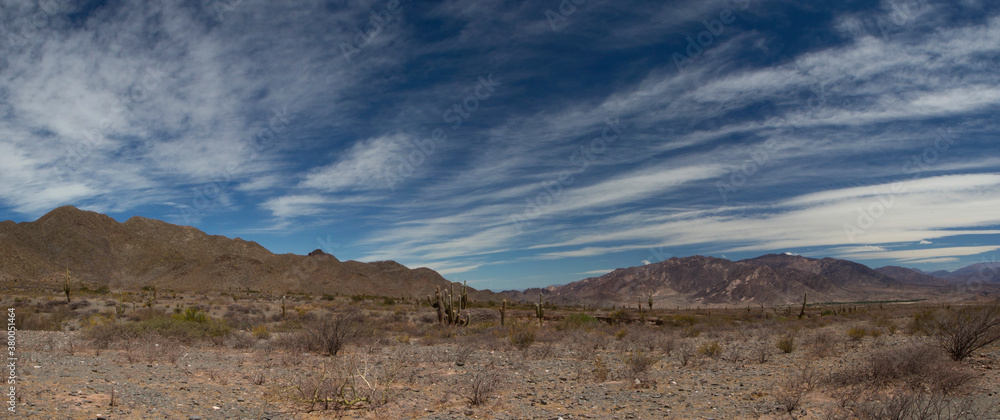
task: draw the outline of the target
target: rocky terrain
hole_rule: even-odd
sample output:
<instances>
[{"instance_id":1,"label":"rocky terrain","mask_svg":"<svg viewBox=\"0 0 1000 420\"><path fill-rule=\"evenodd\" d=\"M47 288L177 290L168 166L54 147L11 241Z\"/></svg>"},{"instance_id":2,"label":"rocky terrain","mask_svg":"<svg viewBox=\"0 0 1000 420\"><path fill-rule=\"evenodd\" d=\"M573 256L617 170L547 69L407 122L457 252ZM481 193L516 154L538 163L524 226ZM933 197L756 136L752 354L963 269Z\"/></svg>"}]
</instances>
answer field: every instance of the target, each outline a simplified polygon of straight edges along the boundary
<instances>
[{"instance_id":1,"label":"rocky terrain","mask_svg":"<svg viewBox=\"0 0 1000 420\"><path fill-rule=\"evenodd\" d=\"M98 301L77 308L58 331L17 331L17 411L24 418L302 419L349 418L641 419L669 417L711 419L766 418L886 418L899 410L912 410L900 418L915 418L913 409L934 412L942 418L1000 419L1000 345L988 345L960 363L949 360L935 338L920 331L919 315L947 309L912 305L850 305L809 307L802 319L782 310L656 311L610 314L616 323L601 323L583 312L553 309L540 327L529 310L510 308L506 326L499 326L496 308L468 308L473 323L464 327L437 324L433 308L419 305L352 300L296 299L285 317L274 302L189 295L163 300L163 307L201 306L212 319L224 319L231 325L259 325L217 337L191 340L152 333L103 336L98 315L110 310ZM336 354L310 349L299 341L316 321L349 313L358 315L357 331ZM124 315L115 325L141 325L159 305ZM4 300L22 313L47 305L44 300ZM260 324L272 332L260 335Z\"/></svg>"}]
</instances>

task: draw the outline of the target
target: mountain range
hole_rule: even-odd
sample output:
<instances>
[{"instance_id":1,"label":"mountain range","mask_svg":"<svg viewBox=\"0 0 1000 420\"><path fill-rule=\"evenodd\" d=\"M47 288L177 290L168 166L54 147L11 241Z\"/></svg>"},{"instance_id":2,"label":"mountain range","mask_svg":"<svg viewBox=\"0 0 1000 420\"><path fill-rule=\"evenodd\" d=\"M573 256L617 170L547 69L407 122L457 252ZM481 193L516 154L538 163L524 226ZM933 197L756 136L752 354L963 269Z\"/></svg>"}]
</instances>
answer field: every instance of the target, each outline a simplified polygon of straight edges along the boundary
<instances>
[{"instance_id":1,"label":"mountain range","mask_svg":"<svg viewBox=\"0 0 1000 420\"><path fill-rule=\"evenodd\" d=\"M61 284L68 269L74 281L120 289L137 289L145 286L190 291L260 290L265 292L389 296L424 298L438 288L454 284L429 268L411 269L393 261L366 262L342 261L318 249L308 255L274 254L255 242L210 235L190 226L180 226L137 216L120 223L105 215L68 206L58 208L33 222L0 221L0 285ZM957 270L928 273L915 269L891 266L874 269L851 261L829 258L818 259L789 254L773 254L738 261L702 256L671 259L647 265L617 269L609 273L560 286L497 293L470 289L470 298L481 300L535 301L540 293L547 302L597 305L646 304L650 296L659 306L779 304L800 303L804 295L813 302L964 298L980 294L996 293L1000 286L1000 263L981 263Z\"/></svg>"},{"instance_id":2,"label":"mountain range","mask_svg":"<svg viewBox=\"0 0 1000 420\"><path fill-rule=\"evenodd\" d=\"M914 269L890 266L873 269L859 263L833 258L814 259L792 254L771 254L739 261L702 256L675 258L647 265L617 269L607 274L563 285L503 293L516 300L529 301L541 294L548 302L565 303L647 305L650 297L660 306L782 304L800 303L805 296L810 302L844 302L925 299L968 299L980 294L996 294L1000 289L1000 275L979 283L970 283L965 280L984 271L995 273L996 264L993 271L978 265L952 272L944 272L933 275Z\"/></svg>"},{"instance_id":3,"label":"mountain range","mask_svg":"<svg viewBox=\"0 0 1000 420\"><path fill-rule=\"evenodd\" d=\"M7 284L41 282L62 284L68 269L73 280L97 286L104 285L118 289L136 289L149 286L165 289L192 291L256 290L277 293L295 293L394 296L422 298L434 292L435 287L452 285L438 273L428 268L411 269L392 261L369 262L341 261L319 249L307 255L274 254L255 242L209 235L193 227L176 225L136 216L120 223L106 215L65 206L54 210L33 222L15 223L11 221L0 222L0 282ZM472 291L488 297L492 293Z\"/></svg>"}]
</instances>

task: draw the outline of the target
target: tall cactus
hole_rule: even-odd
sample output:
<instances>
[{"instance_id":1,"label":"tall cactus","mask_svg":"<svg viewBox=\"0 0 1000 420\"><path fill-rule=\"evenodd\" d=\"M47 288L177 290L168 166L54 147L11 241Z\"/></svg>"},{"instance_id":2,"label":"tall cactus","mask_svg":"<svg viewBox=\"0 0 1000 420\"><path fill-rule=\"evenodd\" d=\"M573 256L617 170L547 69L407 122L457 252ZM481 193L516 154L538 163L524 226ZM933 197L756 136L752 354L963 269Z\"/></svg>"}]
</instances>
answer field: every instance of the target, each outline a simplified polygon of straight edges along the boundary
<instances>
[{"instance_id":1,"label":"tall cactus","mask_svg":"<svg viewBox=\"0 0 1000 420\"><path fill-rule=\"evenodd\" d=\"M501 326L505 326L507 300L503 299L501 306L499 310L500 314L500 320Z\"/></svg>"},{"instance_id":2,"label":"tall cactus","mask_svg":"<svg viewBox=\"0 0 1000 420\"><path fill-rule=\"evenodd\" d=\"M442 324L444 323L444 306L443 301L440 290L440 287L435 287L435 296L438 322Z\"/></svg>"},{"instance_id":3,"label":"tall cactus","mask_svg":"<svg viewBox=\"0 0 1000 420\"><path fill-rule=\"evenodd\" d=\"M799 316L798 314L798 319L802 319L804 317L805 313L806 305L807 293L804 293L803 302L801 310Z\"/></svg>"},{"instance_id":4,"label":"tall cactus","mask_svg":"<svg viewBox=\"0 0 1000 420\"><path fill-rule=\"evenodd\" d=\"M71 289L71 278L69 269L67 267L66 274L66 278L65 282L63 286L63 290L65 294L67 303L70 303L71 297L70 299Z\"/></svg>"},{"instance_id":5,"label":"tall cactus","mask_svg":"<svg viewBox=\"0 0 1000 420\"><path fill-rule=\"evenodd\" d=\"M542 325L542 321L544 316L544 311L542 294L540 292L539 295L539 302L536 306L536 315L538 319L540 327Z\"/></svg>"},{"instance_id":6,"label":"tall cactus","mask_svg":"<svg viewBox=\"0 0 1000 420\"><path fill-rule=\"evenodd\" d=\"M468 302L467 286L467 282L463 281L463 284L461 296L461 302L460 306L462 310L466 309Z\"/></svg>"}]
</instances>

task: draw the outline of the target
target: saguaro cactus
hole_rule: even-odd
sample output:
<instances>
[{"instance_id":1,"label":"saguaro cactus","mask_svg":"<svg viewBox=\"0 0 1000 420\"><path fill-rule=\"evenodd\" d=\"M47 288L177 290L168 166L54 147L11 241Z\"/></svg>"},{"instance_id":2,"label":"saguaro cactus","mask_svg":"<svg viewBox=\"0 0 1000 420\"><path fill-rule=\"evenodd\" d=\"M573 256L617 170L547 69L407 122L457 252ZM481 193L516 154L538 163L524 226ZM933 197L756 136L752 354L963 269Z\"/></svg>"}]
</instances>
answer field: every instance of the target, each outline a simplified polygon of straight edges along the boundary
<instances>
[{"instance_id":1,"label":"saguaro cactus","mask_svg":"<svg viewBox=\"0 0 1000 420\"><path fill-rule=\"evenodd\" d=\"M798 316L798 319L802 319L804 316L807 303L807 293L804 293L803 302L800 313Z\"/></svg>"},{"instance_id":2,"label":"saguaro cactus","mask_svg":"<svg viewBox=\"0 0 1000 420\"><path fill-rule=\"evenodd\" d=\"M500 314L500 320L501 326L505 326L506 312L507 301L508 300L504 299L499 310Z\"/></svg>"},{"instance_id":3,"label":"saguaro cactus","mask_svg":"<svg viewBox=\"0 0 1000 420\"><path fill-rule=\"evenodd\" d=\"M71 278L69 269L67 267L66 274L66 278L63 286L63 290L65 294L67 303L70 303L71 299L70 295L71 293Z\"/></svg>"},{"instance_id":4,"label":"saguaro cactus","mask_svg":"<svg viewBox=\"0 0 1000 420\"><path fill-rule=\"evenodd\" d=\"M544 304L541 292L540 294L539 292L539 303L535 305L536 309L536 315L538 319L540 327L542 324L542 322L544 314L544 308L543 306Z\"/></svg>"},{"instance_id":5,"label":"saguaro cactus","mask_svg":"<svg viewBox=\"0 0 1000 420\"><path fill-rule=\"evenodd\" d=\"M455 297L454 284L452 284L450 292L446 292L442 295L438 286L435 292L437 302L437 306L439 323L453 325L467 325L469 322L469 315L464 319L461 318L461 307L463 298L459 295L459 302L455 303Z\"/></svg>"},{"instance_id":6,"label":"saguaro cactus","mask_svg":"<svg viewBox=\"0 0 1000 420\"><path fill-rule=\"evenodd\" d=\"M435 295L437 314L438 322L444 324L444 303L441 296L440 287L435 287Z\"/></svg>"},{"instance_id":7,"label":"saguaro cactus","mask_svg":"<svg viewBox=\"0 0 1000 420\"><path fill-rule=\"evenodd\" d=\"M463 281L462 292L461 291L460 303L460 307L462 310L466 309L468 302L467 286L467 282Z\"/></svg>"}]
</instances>

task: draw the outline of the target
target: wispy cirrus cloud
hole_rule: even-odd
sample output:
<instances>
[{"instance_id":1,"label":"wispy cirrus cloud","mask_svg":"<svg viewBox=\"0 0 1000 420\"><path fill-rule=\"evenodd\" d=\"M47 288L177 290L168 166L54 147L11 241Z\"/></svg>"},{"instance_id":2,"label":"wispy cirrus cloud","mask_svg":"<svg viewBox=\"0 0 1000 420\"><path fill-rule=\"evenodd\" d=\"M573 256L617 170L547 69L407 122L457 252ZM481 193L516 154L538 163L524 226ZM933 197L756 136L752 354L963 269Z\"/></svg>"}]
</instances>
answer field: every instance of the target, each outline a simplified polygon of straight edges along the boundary
<instances>
[{"instance_id":1,"label":"wispy cirrus cloud","mask_svg":"<svg viewBox=\"0 0 1000 420\"><path fill-rule=\"evenodd\" d=\"M177 212L199 210L188 222L215 233L242 232L280 252L315 250L317 236L339 238L346 259L388 259L435 268L452 278L515 288L570 281L611 267L698 253L744 257L791 250L807 255L848 257L866 261L953 268L997 249L1000 166L995 138L1000 129L1000 8L985 2L922 1L915 7L895 1L826 4L773 1L708 1L583 3L554 31L544 14L552 5L521 2L441 2L419 6L404 2L374 37L356 38L387 3L377 1L273 3L247 0L221 15L209 5L150 2L138 4L61 4L40 29L15 44L1 44L0 79L0 205L18 217L33 218L58 205L72 204L125 217L132 211L177 222ZM0 5L0 24L13 30L38 7L21 3ZM480 76L500 82L488 98L476 96ZM736 17L715 35L710 23L728 9ZM678 69L673 53L685 53L694 41L699 52ZM438 129L447 134L432 150L419 148ZM340 47L366 40L348 60ZM408 175L394 183L385 178L403 167ZM418 150L419 164L401 161Z\"/></svg>"}]
</instances>

